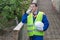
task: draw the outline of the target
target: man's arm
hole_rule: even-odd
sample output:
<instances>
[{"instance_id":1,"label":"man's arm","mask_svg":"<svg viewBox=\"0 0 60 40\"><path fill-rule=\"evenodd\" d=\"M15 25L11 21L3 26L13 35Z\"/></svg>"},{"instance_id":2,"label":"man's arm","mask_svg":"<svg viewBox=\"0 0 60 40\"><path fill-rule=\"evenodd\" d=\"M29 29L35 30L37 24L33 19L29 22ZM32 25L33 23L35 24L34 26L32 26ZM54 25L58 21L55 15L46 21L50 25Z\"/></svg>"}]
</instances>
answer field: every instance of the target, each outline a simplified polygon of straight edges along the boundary
<instances>
[{"instance_id":1,"label":"man's arm","mask_svg":"<svg viewBox=\"0 0 60 40\"><path fill-rule=\"evenodd\" d=\"M49 25L48 19L47 18L45 14L44 13L42 21L44 24L43 30L46 31L48 29Z\"/></svg>"},{"instance_id":2,"label":"man's arm","mask_svg":"<svg viewBox=\"0 0 60 40\"><path fill-rule=\"evenodd\" d=\"M26 11L22 17L22 23L27 23L27 17L30 13L32 9L30 6L27 11Z\"/></svg>"},{"instance_id":3,"label":"man's arm","mask_svg":"<svg viewBox=\"0 0 60 40\"><path fill-rule=\"evenodd\" d=\"M28 14L26 13L24 13L22 17L22 23L25 23L23 24L27 23L27 18Z\"/></svg>"}]
</instances>

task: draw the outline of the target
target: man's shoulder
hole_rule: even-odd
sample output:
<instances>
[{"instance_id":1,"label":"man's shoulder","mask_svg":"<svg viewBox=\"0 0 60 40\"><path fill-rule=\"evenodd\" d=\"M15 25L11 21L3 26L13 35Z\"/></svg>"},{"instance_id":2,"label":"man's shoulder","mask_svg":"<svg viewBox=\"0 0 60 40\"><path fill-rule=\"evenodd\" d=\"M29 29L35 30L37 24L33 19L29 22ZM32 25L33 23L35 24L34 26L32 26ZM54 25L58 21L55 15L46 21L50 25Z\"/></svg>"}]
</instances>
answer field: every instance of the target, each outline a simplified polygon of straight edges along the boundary
<instances>
[{"instance_id":1,"label":"man's shoulder","mask_svg":"<svg viewBox=\"0 0 60 40\"><path fill-rule=\"evenodd\" d=\"M45 15L45 12L41 11L38 12L43 13L41 14Z\"/></svg>"}]
</instances>

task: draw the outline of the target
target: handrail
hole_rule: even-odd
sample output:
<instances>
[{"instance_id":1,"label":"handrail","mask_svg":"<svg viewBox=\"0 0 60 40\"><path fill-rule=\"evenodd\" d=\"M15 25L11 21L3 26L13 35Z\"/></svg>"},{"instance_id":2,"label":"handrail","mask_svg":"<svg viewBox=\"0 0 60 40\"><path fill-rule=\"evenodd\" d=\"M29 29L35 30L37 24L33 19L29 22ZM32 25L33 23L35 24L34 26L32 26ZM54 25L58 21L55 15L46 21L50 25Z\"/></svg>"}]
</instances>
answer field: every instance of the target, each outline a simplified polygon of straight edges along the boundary
<instances>
[{"instance_id":1,"label":"handrail","mask_svg":"<svg viewBox=\"0 0 60 40\"><path fill-rule=\"evenodd\" d=\"M19 31L22 27L24 25L21 21L13 30L15 30ZM32 3L37 3L37 0L33 0Z\"/></svg>"},{"instance_id":2,"label":"handrail","mask_svg":"<svg viewBox=\"0 0 60 40\"><path fill-rule=\"evenodd\" d=\"M37 0L33 0L32 3L37 3Z\"/></svg>"},{"instance_id":3,"label":"handrail","mask_svg":"<svg viewBox=\"0 0 60 40\"><path fill-rule=\"evenodd\" d=\"M20 30L22 28L23 24L21 21L13 30Z\"/></svg>"}]
</instances>

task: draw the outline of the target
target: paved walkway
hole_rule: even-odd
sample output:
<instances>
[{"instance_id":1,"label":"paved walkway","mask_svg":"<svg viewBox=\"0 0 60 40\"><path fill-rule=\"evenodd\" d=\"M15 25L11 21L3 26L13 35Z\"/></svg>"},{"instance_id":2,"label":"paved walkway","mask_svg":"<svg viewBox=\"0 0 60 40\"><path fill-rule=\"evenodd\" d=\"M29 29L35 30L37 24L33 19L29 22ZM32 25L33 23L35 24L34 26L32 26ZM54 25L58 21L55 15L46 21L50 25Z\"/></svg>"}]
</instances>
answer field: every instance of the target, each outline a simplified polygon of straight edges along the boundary
<instances>
[{"instance_id":1,"label":"paved walkway","mask_svg":"<svg viewBox=\"0 0 60 40\"><path fill-rule=\"evenodd\" d=\"M48 18L50 25L49 29L45 32L45 35L44 40L60 40L60 21L58 20L60 20L58 16L60 15L53 9L51 0L38 0L38 2L39 10L44 11L46 14Z\"/></svg>"}]
</instances>

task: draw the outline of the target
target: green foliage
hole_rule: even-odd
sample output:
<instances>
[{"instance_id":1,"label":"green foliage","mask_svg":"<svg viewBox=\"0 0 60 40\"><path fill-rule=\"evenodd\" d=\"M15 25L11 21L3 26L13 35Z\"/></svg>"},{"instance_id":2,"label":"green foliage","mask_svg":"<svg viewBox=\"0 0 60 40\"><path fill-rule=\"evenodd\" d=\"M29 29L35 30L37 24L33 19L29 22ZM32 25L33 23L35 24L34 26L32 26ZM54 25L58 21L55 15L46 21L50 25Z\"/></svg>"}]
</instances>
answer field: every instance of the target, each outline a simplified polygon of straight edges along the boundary
<instances>
[{"instance_id":1,"label":"green foliage","mask_svg":"<svg viewBox=\"0 0 60 40\"><path fill-rule=\"evenodd\" d=\"M22 14L26 11L29 6L30 2L30 0L24 0L26 1L22 0L0 0L0 29L9 28L7 27L15 26L16 25L14 20L17 15L19 22L21 21Z\"/></svg>"}]
</instances>

